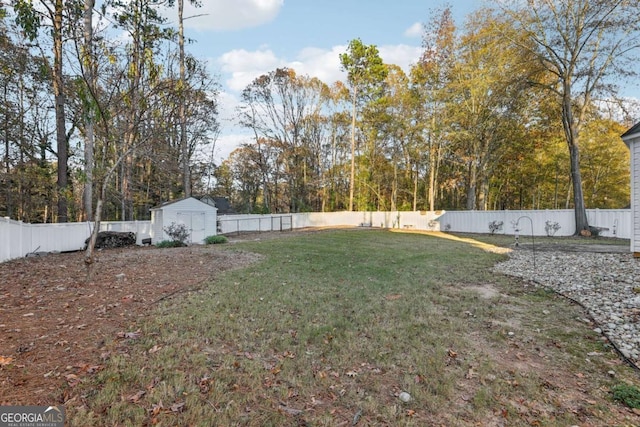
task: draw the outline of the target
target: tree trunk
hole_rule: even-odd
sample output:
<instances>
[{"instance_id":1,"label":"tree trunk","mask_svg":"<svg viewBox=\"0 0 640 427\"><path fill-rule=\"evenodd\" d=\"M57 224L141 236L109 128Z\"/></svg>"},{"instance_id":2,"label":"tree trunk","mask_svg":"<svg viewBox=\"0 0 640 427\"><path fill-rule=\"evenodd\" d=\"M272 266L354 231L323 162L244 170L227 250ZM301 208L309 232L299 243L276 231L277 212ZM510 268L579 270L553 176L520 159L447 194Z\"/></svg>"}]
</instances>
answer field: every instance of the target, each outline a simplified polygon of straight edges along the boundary
<instances>
[{"instance_id":1,"label":"tree trunk","mask_svg":"<svg viewBox=\"0 0 640 427\"><path fill-rule=\"evenodd\" d=\"M412 192L413 198L413 211L417 211L417 204L418 184L419 171L416 163L415 172L415 173L413 177L413 194Z\"/></svg>"},{"instance_id":2,"label":"tree trunk","mask_svg":"<svg viewBox=\"0 0 640 427\"><path fill-rule=\"evenodd\" d=\"M355 182L355 137L356 115L356 107L357 91L357 87L354 87L354 91L352 103L352 112L351 135L351 160L349 198L349 211L353 211L354 194Z\"/></svg>"},{"instance_id":3,"label":"tree trunk","mask_svg":"<svg viewBox=\"0 0 640 427\"><path fill-rule=\"evenodd\" d=\"M476 210L476 198L477 176L476 163L473 159L469 165L469 174L467 187L467 191L466 210Z\"/></svg>"},{"instance_id":4,"label":"tree trunk","mask_svg":"<svg viewBox=\"0 0 640 427\"><path fill-rule=\"evenodd\" d=\"M56 0L53 21L53 47L54 55L53 78L54 101L56 120L56 131L57 153L58 162L57 169L58 213L58 222L67 222L68 218L67 193L68 182L67 177L68 173L67 168L68 157L67 142L65 124L65 101L63 79L62 51L63 37L62 31L63 17L63 0Z\"/></svg>"},{"instance_id":5,"label":"tree trunk","mask_svg":"<svg viewBox=\"0 0 640 427\"><path fill-rule=\"evenodd\" d=\"M189 163L189 148L187 139L186 108L186 96L185 92L186 88L185 69L184 31L183 17L184 5L184 0L178 0L179 28L178 41L179 39L179 60L180 64L179 91L179 96L180 144L182 159L182 169L184 193L184 197L191 197L191 183Z\"/></svg>"},{"instance_id":6,"label":"tree trunk","mask_svg":"<svg viewBox=\"0 0 640 427\"><path fill-rule=\"evenodd\" d=\"M94 134L93 111L85 111L85 145L84 150L85 172L85 180L83 197L84 211L84 216L87 221L93 220L93 174L94 152ZM92 16L95 0L85 0L84 5L84 37L83 58L85 74L85 84L90 88L87 96L93 98L95 91L95 78L93 54L93 39ZM89 105L93 105L95 101L92 98Z\"/></svg>"},{"instance_id":7,"label":"tree trunk","mask_svg":"<svg viewBox=\"0 0 640 427\"><path fill-rule=\"evenodd\" d=\"M578 141L580 128L573 114L573 105L571 94L571 81L567 79L564 83L564 88L562 104L562 114L563 128L568 146L570 158L570 165L571 181L573 189L574 212L576 228L574 234L577 235L584 231L588 231L589 227L584 200L580 167L580 161Z\"/></svg>"},{"instance_id":8,"label":"tree trunk","mask_svg":"<svg viewBox=\"0 0 640 427\"><path fill-rule=\"evenodd\" d=\"M436 149L431 141L429 148L429 179L428 190L429 208L430 212L435 210L435 196L436 167L437 161L436 154L437 156Z\"/></svg>"},{"instance_id":9,"label":"tree trunk","mask_svg":"<svg viewBox=\"0 0 640 427\"><path fill-rule=\"evenodd\" d=\"M86 249L84 262L87 269L87 282L90 282L92 280L95 268L95 246L98 234L100 228L102 207L103 201L103 195L100 195L97 201L95 214L94 227L91 234L89 242Z\"/></svg>"},{"instance_id":10,"label":"tree trunk","mask_svg":"<svg viewBox=\"0 0 640 427\"><path fill-rule=\"evenodd\" d=\"M578 235L584 230L589 230L589 227L584 200L581 175L579 164L579 149L576 143L569 145L571 172L571 178L573 190L574 211L576 227L575 234Z\"/></svg>"}]
</instances>

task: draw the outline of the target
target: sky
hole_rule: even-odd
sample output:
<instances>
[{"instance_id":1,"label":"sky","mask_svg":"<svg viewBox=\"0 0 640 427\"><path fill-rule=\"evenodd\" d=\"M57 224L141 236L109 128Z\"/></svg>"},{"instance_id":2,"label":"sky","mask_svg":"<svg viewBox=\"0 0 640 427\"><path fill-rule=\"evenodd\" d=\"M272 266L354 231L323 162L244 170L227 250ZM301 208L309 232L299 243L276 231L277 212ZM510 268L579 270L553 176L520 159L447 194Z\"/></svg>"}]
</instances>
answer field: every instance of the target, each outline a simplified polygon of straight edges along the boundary
<instances>
[{"instance_id":1,"label":"sky","mask_svg":"<svg viewBox=\"0 0 640 427\"><path fill-rule=\"evenodd\" d=\"M340 69L339 54L346 52L349 41L359 37L365 45L376 45L384 62L401 66L406 72L421 54L421 25L429 20L430 12L442 8L446 2L441 0L200 0L202 7L194 8L185 0L185 34L194 41L186 49L196 57L208 62L210 71L219 81L221 89L218 99L222 129L213 154L216 164L226 157L241 143L250 141L250 133L238 127L234 120L234 113L241 91L257 77L281 67L293 68L299 75L316 77L329 84L347 77ZM467 15L483 5L483 0L449 0L456 24L462 25Z\"/></svg>"}]
</instances>

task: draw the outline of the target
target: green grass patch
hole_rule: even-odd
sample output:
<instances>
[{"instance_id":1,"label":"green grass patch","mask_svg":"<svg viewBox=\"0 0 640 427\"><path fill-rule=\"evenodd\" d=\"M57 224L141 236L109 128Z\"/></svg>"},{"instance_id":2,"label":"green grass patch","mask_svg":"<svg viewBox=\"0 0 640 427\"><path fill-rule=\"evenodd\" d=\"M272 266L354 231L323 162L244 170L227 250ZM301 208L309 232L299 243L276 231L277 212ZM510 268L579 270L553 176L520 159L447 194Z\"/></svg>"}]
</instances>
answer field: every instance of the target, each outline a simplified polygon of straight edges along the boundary
<instances>
[{"instance_id":1,"label":"green grass patch","mask_svg":"<svg viewBox=\"0 0 640 427\"><path fill-rule=\"evenodd\" d=\"M180 241L174 240L164 240L157 243L156 242L156 247L161 248L171 248L182 247L186 246L186 244Z\"/></svg>"},{"instance_id":2,"label":"green grass patch","mask_svg":"<svg viewBox=\"0 0 640 427\"><path fill-rule=\"evenodd\" d=\"M528 288L513 279L493 274L490 267L506 257L460 242L431 236L371 230L337 230L233 245L233 249L264 254L261 263L223 274L202 291L166 303L151 313L139 339L113 341L110 345L111 356L103 370L76 387L83 404L69 407L69 425L176 425L317 426L357 425L570 425L584 423L574 405L605 405L589 419L605 426L617 410L607 393L611 379L606 373L615 356L583 321L580 310L553 294ZM397 398L401 391L411 394L408 403ZM599 356L586 363L585 358L596 351Z\"/></svg>"},{"instance_id":3,"label":"green grass patch","mask_svg":"<svg viewBox=\"0 0 640 427\"><path fill-rule=\"evenodd\" d=\"M637 386L626 384L619 384L612 388L613 399L622 403L631 408L640 409L640 390Z\"/></svg>"},{"instance_id":4,"label":"green grass patch","mask_svg":"<svg viewBox=\"0 0 640 427\"><path fill-rule=\"evenodd\" d=\"M205 241L205 244L221 244L229 242L227 241L229 240L225 237L227 236L219 235L214 235L210 236L207 236L204 241Z\"/></svg>"}]
</instances>

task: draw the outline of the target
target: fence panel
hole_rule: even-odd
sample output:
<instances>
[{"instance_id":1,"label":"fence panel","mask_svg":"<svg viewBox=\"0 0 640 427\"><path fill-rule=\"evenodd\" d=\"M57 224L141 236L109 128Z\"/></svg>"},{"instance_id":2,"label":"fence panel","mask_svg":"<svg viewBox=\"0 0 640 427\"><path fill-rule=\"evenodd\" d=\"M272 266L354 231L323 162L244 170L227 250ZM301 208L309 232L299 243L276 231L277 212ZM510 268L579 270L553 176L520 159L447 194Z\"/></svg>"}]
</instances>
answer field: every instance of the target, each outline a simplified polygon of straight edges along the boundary
<instances>
[{"instance_id":1,"label":"fence panel","mask_svg":"<svg viewBox=\"0 0 640 427\"><path fill-rule=\"evenodd\" d=\"M502 223L497 233L513 235L517 230L522 235L544 236L548 234L545 226L547 222L558 225L557 236L573 235L575 228L574 210L500 211L474 211L358 212L305 213L266 215L222 215L218 217L222 234L229 234L242 231L253 232L277 231L308 227L357 226L427 230L437 230L457 232L488 233L490 223ZM31 252L73 251L82 249L93 227L93 223L37 224L27 224L0 217L0 262L24 256ZM601 228L601 236L630 239L632 232L632 214L630 209L612 210L595 209L586 211L590 225ZM151 235L151 221L133 221L129 222L101 222L101 231L131 231L137 234L137 244Z\"/></svg>"},{"instance_id":2,"label":"fence panel","mask_svg":"<svg viewBox=\"0 0 640 427\"><path fill-rule=\"evenodd\" d=\"M31 233L31 239L24 242L29 242L29 246L22 249L27 253L41 251L44 252L60 252L80 250L84 247L84 243L90 232L88 223L59 223L55 224L25 224L25 229Z\"/></svg>"},{"instance_id":3,"label":"fence panel","mask_svg":"<svg viewBox=\"0 0 640 427\"><path fill-rule=\"evenodd\" d=\"M23 256L23 224L20 222L11 220L7 218L0 218L0 262L10 259Z\"/></svg>"},{"instance_id":4,"label":"fence panel","mask_svg":"<svg viewBox=\"0 0 640 427\"><path fill-rule=\"evenodd\" d=\"M292 228L291 214L257 215L246 214L248 215L218 215L217 219L220 225L220 234L229 234L243 232L256 232L279 231L287 230Z\"/></svg>"},{"instance_id":5,"label":"fence panel","mask_svg":"<svg viewBox=\"0 0 640 427\"><path fill-rule=\"evenodd\" d=\"M401 211L364 212L326 212L300 213L292 214L293 228L318 227L345 226L358 226L388 228L413 228L427 230L436 230L439 224L435 221L444 211L431 212L427 211L419 211L411 212Z\"/></svg>"},{"instance_id":6,"label":"fence panel","mask_svg":"<svg viewBox=\"0 0 640 427\"><path fill-rule=\"evenodd\" d=\"M105 221L100 223L100 231L132 232L136 234L136 245L142 245L142 240L151 237L151 221Z\"/></svg>"},{"instance_id":7,"label":"fence panel","mask_svg":"<svg viewBox=\"0 0 640 427\"><path fill-rule=\"evenodd\" d=\"M608 210L595 209L591 210L587 210L587 216L590 225L601 228L600 234L601 236L610 237L631 238L632 232L632 220L631 211L628 209Z\"/></svg>"},{"instance_id":8,"label":"fence panel","mask_svg":"<svg viewBox=\"0 0 640 427\"><path fill-rule=\"evenodd\" d=\"M93 228L93 223L89 222L77 223L28 224L3 218L0 218L0 262L25 256L33 252L61 252L82 250ZM132 221L130 222L101 222L101 231L131 231L137 234L137 244L142 244L141 240L150 236L151 221Z\"/></svg>"},{"instance_id":9,"label":"fence panel","mask_svg":"<svg viewBox=\"0 0 640 427\"><path fill-rule=\"evenodd\" d=\"M489 223L502 223L501 227L495 233L513 235L517 227L520 234L532 234L538 236L548 236L547 224L552 225L556 224L560 228L552 234L559 236L569 236L575 233L575 221L574 210L568 209L567 210L507 211L448 211L439 219L441 230L456 232L485 233L490 232ZM631 213L630 209L610 210L593 209L586 212L590 226L601 228L600 235L604 237L615 237L629 239L631 235Z\"/></svg>"}]
</instances>

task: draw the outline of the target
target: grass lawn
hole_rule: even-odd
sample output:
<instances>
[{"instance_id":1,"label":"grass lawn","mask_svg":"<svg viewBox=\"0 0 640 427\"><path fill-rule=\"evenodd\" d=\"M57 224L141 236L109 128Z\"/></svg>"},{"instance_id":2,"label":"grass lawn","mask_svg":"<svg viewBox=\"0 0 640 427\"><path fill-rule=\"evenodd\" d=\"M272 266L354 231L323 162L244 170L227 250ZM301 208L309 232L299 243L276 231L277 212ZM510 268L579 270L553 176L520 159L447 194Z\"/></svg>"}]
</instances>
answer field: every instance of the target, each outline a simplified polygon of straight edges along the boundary
<instances>
[{"instance_id":1,"label":"grass lawn","mask_svg":"<svg viewBox=\"0 0 640 427\"><path fill-rule=\"evenodd\" d=\"M68 407L69 425L166 426L374 426L407 425L424 426L523 425L633 425L640 417L611 398L611 388L622 383L640 385L637 373L625 367L588 322L580 309L554 294L493 273L491 267L505 257L462 241L377 230L332 230L323 232L294 234L286 238L222 245L219 250L248 251L263 254L262 261L243 269L225 273L201 291L177 297L149 310L148 321L140 331L110 343L104 368L75 387L76 401Z\"/></svg>"}]
</instances>

